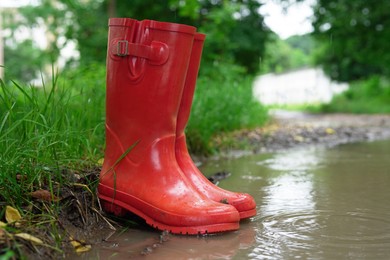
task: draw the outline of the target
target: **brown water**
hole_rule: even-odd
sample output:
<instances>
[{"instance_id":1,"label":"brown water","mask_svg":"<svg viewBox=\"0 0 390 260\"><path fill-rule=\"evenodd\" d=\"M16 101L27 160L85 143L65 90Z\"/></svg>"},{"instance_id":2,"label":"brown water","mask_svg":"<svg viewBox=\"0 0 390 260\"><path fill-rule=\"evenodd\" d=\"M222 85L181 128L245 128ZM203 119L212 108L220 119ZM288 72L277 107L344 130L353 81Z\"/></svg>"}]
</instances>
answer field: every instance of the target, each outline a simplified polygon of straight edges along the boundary
<instances>
[{"instance_id":1,"label":"brown water","mask_svg":"<svg viewBox=\"0 0 390 260\"><path fill-rule=\"evenodd\" d=\"M93 246L94 250L82 256L86 259L128 259L132 258L155 259L376 259L390 259L390 140L370 143L350 144L328 149L304 149L268 154L249 156L227 160L210 161L200 167L206 175L225 170L233 173L228 179L221 181L220 186L232 190L246 191L256 198L258 212L256 217L242 223L239 231L218 235L202 237L194 237L169 235L164 243L160 243L159 232L142 229L130 229L120 234L115 234L102 244ZM147 254L141 256L142 251Z\"/></svg>"}]
</instances>

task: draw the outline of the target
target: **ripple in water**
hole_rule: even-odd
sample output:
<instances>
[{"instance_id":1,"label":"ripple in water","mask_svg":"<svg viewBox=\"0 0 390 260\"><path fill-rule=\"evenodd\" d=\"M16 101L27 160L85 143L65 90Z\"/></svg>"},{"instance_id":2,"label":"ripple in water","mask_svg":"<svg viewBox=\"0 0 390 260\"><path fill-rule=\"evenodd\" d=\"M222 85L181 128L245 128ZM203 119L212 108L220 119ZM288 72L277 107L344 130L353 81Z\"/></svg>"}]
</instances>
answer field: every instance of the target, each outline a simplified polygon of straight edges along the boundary
<instances>
[{"instance_id":1,"label":"ripple in water","mask_svg":"<svg viewBox=\"0 0 390 260\"><path fill-rule=\"evenodd\" d=\"M386 259L390 254L390 216L381 216L374 213L376 212L341 212L316 210L309 212L277 213L275 214L257 218L255 222L259 223L256 238L258 245L249 256L252 258L263 259L277 259L302 258L322 258L335 257L342 258L347 257L360 258L375 257L371 259Z\"/></svg>"}]
</instances>

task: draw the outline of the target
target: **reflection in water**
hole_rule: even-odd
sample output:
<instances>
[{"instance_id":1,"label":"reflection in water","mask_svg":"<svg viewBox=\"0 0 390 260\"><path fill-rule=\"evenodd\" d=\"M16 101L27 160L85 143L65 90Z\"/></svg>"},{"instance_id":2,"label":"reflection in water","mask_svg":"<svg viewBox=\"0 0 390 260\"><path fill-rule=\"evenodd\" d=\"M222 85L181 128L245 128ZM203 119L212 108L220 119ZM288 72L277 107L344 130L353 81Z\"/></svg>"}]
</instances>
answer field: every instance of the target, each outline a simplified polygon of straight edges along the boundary
<instances>
[{"instance_id":1,"label":"reflection in water","mask_svg":"<svg viewBox=\"0 0 390 260\"><path fill-rule=\"evenodd\" d=\"M276 153L273 157L263 161L256 163L260 165L265 165L270 169L278 171L282 171L286 173L301 172L305 172L312 169L312 168L316 167L320 164L321 156L317 154L321 152L314 149L310 150L311 149L299 149L286 152Z\"/></svg>"},{"instance_id":2,"label":"reflection in water","mask_svg":"<svg viewBox=\"0 0 390 260\"><path fill-rule=\"evenodd\" d=\"M318 165L320 160L315 153L305 150L299 150L297 151L277 154L273 157L257 164L263 165L276 172L280 172L280 175L273 177L269 185L263 187L264 191L264 196L262 199L262 206L260 209L261 215L272 215L276 214L280 211L312 210L314 208L315 204L312 197L313 184L312 183L312 175L309 171Z\"/></svg>"},{"instance_id":3,"label":"reflection in water","mask_svg":"<svg viewBox=\"0 0 390 260\"><path fill-rule=\"evenodd\" d=\"M144 258L149 259L331 259L390 259L390 141L372 143L351 144L329 149L301 150L244 157L228 160L211 161L200 168L206 175L225 170L233 173L228 179L221 181L220 186L227 189L245 191L253 195L257 203L258 214L250 220L242 222L239 231L204 237L170 236L167 242L159 244L157 231L131 229L127 232L113 237L99 247L95 246L96 250L84 255L84 259L127 259L140 256L141 251L158 243Z\"/></svg>"},{"instance_id":4,"label":"reflection in water","mask_svg":"<svg viewBox=\"0 0 390 260\"><path fill-rule=\"evenodd\" d=\"M250 225L245 225L238 231L220 234L205 236L188 236L168 235L162 242L159 237L159 233L154 231L138 230L131 230L125 233L115 235L108 239L109 242L101 245L99 249L88 253L83 256L84 259L156 259L160 260L183 259L231 259L235 257L239 251L244 251L251 247L255 242L255 231Z\"/></svg>"},{"instance_id":5,"label":"reflection in water","mask_svg":"<svg viewBox=\"0 0 390 260\"><path fill-rule=\"evenodd\" d=\"M350 145L328 150L304 151L300 150L276 154L271 158L262 161L257 164L272 170L273 174L269 181L268 185L261 187L265 190L257 219L257 244L247 256L254 259L291 259L295 258L334 259L388 259L390 252L390 214L388 185L390 184L390 164L388 160L390 153L390 142L371 144Z\"/></svg>"},{"instance_id":6,"label":"reflection in water","mask_svg":"<svg viewBox=\"0 0 390 260\"><path fill-rule=\"evenodd\" d=\"M315 152L306 150L297 150L294 151L276 154L272 157L263 161L256 163L273 171L276 175L269 179L269 184L263 187L264 193L260 206L259 214L256 218L256 222L260 223L257 233L257 245L249 255L251 258L274 259L288 256L282 254L286 249L299 251L306 250L305 246L305 242L311 238L305 234L319 227L317 222L310 213L315 210L315 202L313 196L313 190L312 173L313 169L319 166L320 159Z\"/></svg>"}]
</instances>

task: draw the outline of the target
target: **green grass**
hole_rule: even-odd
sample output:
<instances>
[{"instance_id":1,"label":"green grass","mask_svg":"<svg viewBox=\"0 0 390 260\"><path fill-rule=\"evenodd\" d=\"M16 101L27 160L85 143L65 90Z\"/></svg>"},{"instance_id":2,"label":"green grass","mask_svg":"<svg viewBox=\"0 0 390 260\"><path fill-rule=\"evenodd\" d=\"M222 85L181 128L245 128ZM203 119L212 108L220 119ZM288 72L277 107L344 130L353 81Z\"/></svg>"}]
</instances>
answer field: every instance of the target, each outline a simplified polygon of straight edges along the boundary
<instances>
[{"instance_id":1,"label":"green grass","mask_svg":"<svg viewBox=\"0 0 390 260\"><path fill-rule=\"evenodd\" d=\"M321 112L322 104L318 103L308 103L306 104L294 104L276 105L266 105L267 109L272 110L278 110L297 111L306 111L314 113Z\"/></svg>"},{"instance_id":2,"label":"green grass","mask_svg":"<svg viewBox=\"0 0 390 260\"><path fill-rule=\"evenodd\" d=\"M367 79L350 83L350 88L346 91L334 97L330 103L324 104L308 104L286 105L272 105L266 107L269 109L280 109L294 111L304 111L312 113L342 113L365 114L386 114L390 113L390 82L387 78L379 76L373 76Z\"/></svg>"},{"instance_id":3,"label":"green grass","mask_svg":"<svg viewBox=\"0 0 390 260\"><path fill-rule=\"evenodd\" d=\"M23 85L15 81L6 83L0 80L0 220L4 222L5 206L9 205L19 210L24 220L23 229L27 229L33 233L43 227L50 226L49 230L52 244L51 249L60 251L62 235L60 235L57 220L60 205L56 201L40 204L42 208L37 208L37 202L32 202L31 192L41 189L49 190L54 196L60 197L60 188L70 183L65 170L80 171L96 164L97 160L103 156L104 136L104 105L105 87L104 68L98 66L75 72L66 73L60 77L54 75L49 83L44 82L42 87ZM23 255L18 251L19 246L13 245L7 252L13 252L19 256ZM96 183L91 184L93 190Z\"/></svg>"},{"instance_id":4,"label":"green grass","mask_svg":"<svg viewBox=\"0 0 390 260\"><path fill-rule=\"evenodd\" d=\"M320 110L324 112L332 113L336 112L351 113L365 113L369 114L384 113L390 113L390 80L384 77L377 76L373 76L368 79L354 82L351 83L349 90L333 98L333 100L328 104L323 105Z\"/></svg>"},{"instance_id":5,"label":"green grass","mask_svg":"<svg viewBox=\"0 0 390 260\"><path fill-rule=\"evenodd\" d=\"M105 90L105 66L95 65L84 69L80 68L55 76L48 82L44 82L42 87L29 86L15 81L5 83L0 80L0 220L4 222L5 206L9 205L19 210L24 220L22 227L7 226L7 230L12 233L27 229L30 234L47 234L45 244L53 250L61 253L62 241L68 237L58 225L59 215L64 206L64 201L43 202L32 199L31 193L40 189L48 190L53 196L60 197L64 187L75 187L66 173L80 172L97 164L98 160L104 156ZM210 74L204 73L199 80L187 134L192 151L205 154L214 151L210 145L213 135L238 129L258 126L266 121L266 109L253 99L251 93L252 78L235 67L224 66ZM9 249L0 249L0 254L14 254L20 258L22 254L14 243ZM96 181L87 183L87 195L93 195L97 185ZM64 207L74 206L74 202Z\"/></svg>"},{"instance_id":6,"label":"green grass","mask_svg":"<svg viewBox=\"0 0 390 260\"><path fill-rule=\"evenodd\" d=\"M72 79L66 81L54 76L49 87L45 83L41 89L31 86L23 86L14 81L8 84L1 82L0 99L2 103L0 110L1 121L0 126L0 195L1 201L7 201L9 205L20 206L28 193L54 177L59 182L61 177L60 171L65 168L76 168L85 167L95 161L102 153L104 126L103 108L104 102L104 81L94 84L85 85L81 84L77 87L71 86Z\"/></svg>"},{"instance_id":7,"label":"green grass","mask_svg":"<svg viewBox=\"0 0 390 260\"><path fill-rule=\"evenodd\" d=\"M252 90L253 76L248 76L238 67L231 65L217 66L208 69L202 74L198 80L189 122L186 132L188 142L191 151L198 154L207 154L215 152L214 148L211 144L211 141L214 136L224 132L228 132L243 128L250 128L263 125L267 119L267 110L252 97Z\"/></svg>"}]
</instances>

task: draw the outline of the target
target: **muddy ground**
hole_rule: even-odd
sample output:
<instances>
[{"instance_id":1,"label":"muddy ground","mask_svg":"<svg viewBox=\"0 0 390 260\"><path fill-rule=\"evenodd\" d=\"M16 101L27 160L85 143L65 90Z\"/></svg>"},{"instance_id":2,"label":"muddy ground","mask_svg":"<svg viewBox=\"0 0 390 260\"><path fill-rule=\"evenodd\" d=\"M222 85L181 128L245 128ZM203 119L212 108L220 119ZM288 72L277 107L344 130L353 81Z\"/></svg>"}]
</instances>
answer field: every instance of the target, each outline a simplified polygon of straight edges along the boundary
<instances>
[{"instance_id":1,"label":"muddy ground","mask_svg":"<svg viewBox=\"0 0 390 260\"><path fill-rule=\"evenodd\" d=\"M220 152L220 156L237 156L250 153L258 153L271 152L298 147L311 146L333 146L345 143L377 140L390 138L390 115L349 115L345 114L315 115L296 112L272 111L272 121L264 127L248 130L242 130L216 137L214 143ZM115 230L121 230L124 226L130 225L142 227L142 223L129 222L125 223L102 212L96 196L88 187L90 183L96 183L100 169L98 167L81 172L63 171L64 175L74 179L73 185L63 187L59 187L61 196L58 203L59 214L46 225L41 225L32 227L26 224L26 232L39 238L45 242L43 246L24 239L17 239L16 243L3 234L4 241L0 241L0 249L17 246L20 253L30 259L54 259L68 257L76 257L86 250L105 239L106 235L111 233ZM52 201L38 198L33 200L33 211L38 215L49 208ZM53 234L53 225L58 229ZM55 249L55 244L59 250Z\"/></svg>"},{"instance_id":2,"label":"muddy ground","mask_svg":"<svg viewBox=\"0 0 390 260\"><path fill-rule=\"evenodd\" d=\"M273 152L297 147L312 146L323 146L330 147L346 143L390 139L390 115L362 115L340 114L309 114L298 112L280 111L276 110L271 112L272 119L269 124L264 127L249 130L245 129L217 137L214 141L214 144L220 152L220 156L239 156L243 154Z\"/></svg>"}]
</instances>

